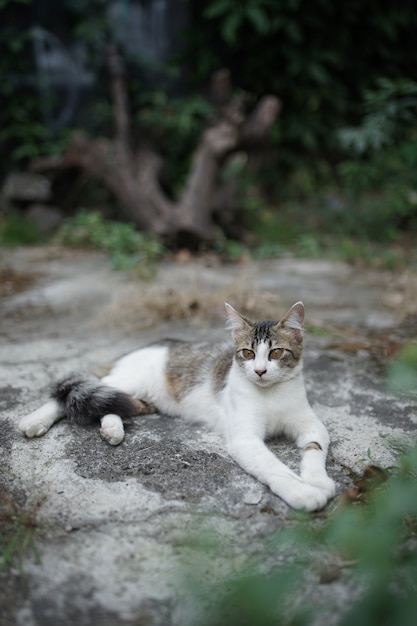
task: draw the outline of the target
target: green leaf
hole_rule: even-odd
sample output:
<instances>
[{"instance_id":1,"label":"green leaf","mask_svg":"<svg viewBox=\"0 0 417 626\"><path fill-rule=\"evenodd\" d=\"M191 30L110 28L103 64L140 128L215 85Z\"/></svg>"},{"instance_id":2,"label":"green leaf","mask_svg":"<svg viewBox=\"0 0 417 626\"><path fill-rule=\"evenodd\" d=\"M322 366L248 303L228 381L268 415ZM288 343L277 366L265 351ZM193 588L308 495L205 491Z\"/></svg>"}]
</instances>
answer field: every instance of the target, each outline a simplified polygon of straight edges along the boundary
<instances>
[{"instance_id":1,"label":"green leaf","mask_svg":"<svg viewBox=\"0 0 417 626\"><path fill-rule=\"evenodd\" d=\"M413 341L405 346L395 361L390 365L388 376L388 388L392 391L414 396L417 396L417 342Z\"/></svg>"},{"instance_id":2,"label":"green leaf","mask_svg":"<svg viewBox=\"0 0 417 626\"><path fill-rule=\"evenodd\" d=\"M221 29L222 34L226 42L233 46L236 43L237 33L240 27L244 20L244 14L239 11L231 15L228 19L223 22Z\"/></svg>"},{"instance_id":3,"label":"green leaf","mask_svg":"<svg viewBox=\"0 0 417 626\"><path fill-rule=\"evenodd\" d=\"M254 28L259 34L263 35L267 34L270 30L270 21L268 16L265 11L260 8L254 4L248 6L246 10L246 15L248 19L252 24Z\"/></svg>"},{"instance_id":4,"label":"green leaf","mask_svg":"<svg viewBox=\"0 0 417 626\"><path fill-rule=\"evenodd\" d=\"M205 18L211 19L219 17L228 13L233 10L233 3L229 0L217 0L208 5L203 14Z\"/></svg>"}]
</instances>

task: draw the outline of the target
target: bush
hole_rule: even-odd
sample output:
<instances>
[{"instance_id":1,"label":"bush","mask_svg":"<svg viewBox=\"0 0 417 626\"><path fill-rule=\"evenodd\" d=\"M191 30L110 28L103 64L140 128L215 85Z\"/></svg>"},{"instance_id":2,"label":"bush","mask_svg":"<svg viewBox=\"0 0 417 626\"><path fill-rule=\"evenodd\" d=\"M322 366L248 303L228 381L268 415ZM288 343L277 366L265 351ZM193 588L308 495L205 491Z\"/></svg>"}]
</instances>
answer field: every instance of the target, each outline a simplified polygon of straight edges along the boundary
<instances>
[{"instance_id":1,"label":"bush","mask_svg":"<svg viewBox=\"0 0 417 626\"><path fill-rule=\"evenodd\" d=\"M329 0L280 0L247 0L237 3L232 0L207 0L202 15L197 8L195 17L197 25L189 34L189 66L197 84L207 81L208 72L223 66L231 69L234 80L240 87L258 97L266 93L276 93L282 100L284 106L279 124L280 164L292 169L306 162L311 162L311 156L324 155L331 159L338 155L340 149L335 134L339 128L357 123L361 115L361 94L376 85L383 68L389 78L415 77L415 62L413 54L417 15L412 4L372 6L359 0L347 3Z\"/></svg>"},{"instance_id":2,"label":"bush","mask_svg":"<svg viewBox=\"0 0 417 626\"><path fill-rule=\"evenodd\" d=\"M338 624L348 626L413 626L417 621L417 447L412 446L401 454L397 466L383 470L371 466L366 483L362 480L362 490L358 499L327 511L326 518L301 516L288 528L267 539L268 553L287 564L274 567L265 574L265 565L252 558L209 588L206 581L199 586L198 572L191 570L185 583L201 607L210 607L205 619L198 620L202 626L241 625L273 626L277 624L304 626L320 623L320 612L328 607L320 606L314 598L306 599L306 586L313 570L321 576L328 576L323 565L333 563L336 579L349 569L349 589L356 588L349 603L336 615ZM208 562L216 557L216 549L202 544L201 548Z\"/></svg>"},{"instance_id":3,"label":"bush","mask_svg":"<svg viewBox=\"0 0 417 626\"><path fill-rule=\"evenodd\" d=\"M77 247L86 247L101 250L109 254L114 269L121 270L133 270L142 277L148 277L153 272L153 264L163 252L162 244L154 237L141 233L128 223L105 220L99 212L89 212L81 211L75 217L67 219L65 223L55 237L55 243Z\"/></svg>"}]
</instances>

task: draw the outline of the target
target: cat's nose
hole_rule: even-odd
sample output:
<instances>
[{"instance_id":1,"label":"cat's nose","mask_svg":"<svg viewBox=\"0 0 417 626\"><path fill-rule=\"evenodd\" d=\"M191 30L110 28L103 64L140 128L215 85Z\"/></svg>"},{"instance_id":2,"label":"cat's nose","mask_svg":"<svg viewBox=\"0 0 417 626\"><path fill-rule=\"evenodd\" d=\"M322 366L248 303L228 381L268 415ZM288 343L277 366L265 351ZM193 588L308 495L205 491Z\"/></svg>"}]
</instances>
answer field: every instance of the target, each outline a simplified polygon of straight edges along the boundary
<instances>
[{"instance_id":1,"label":"cat's nose","mask_svg":"<svg viewBox=\"0 0 417 626\"><path fill-rule=\"evenodd\" d=\"M266 369L255 369L255 372L259 375L257 376L261 377L266 373Z\"/></svg>"}]
</instances>

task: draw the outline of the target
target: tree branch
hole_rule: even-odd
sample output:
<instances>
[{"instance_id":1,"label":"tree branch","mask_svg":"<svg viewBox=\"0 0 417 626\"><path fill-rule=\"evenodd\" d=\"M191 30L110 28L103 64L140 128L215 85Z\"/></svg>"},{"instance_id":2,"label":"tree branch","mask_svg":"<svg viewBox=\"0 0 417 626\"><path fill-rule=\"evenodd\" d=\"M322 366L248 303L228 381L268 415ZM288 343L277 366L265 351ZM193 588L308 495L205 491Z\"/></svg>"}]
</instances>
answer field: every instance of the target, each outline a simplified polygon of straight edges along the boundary
<instances>
[{"instance_id":1,"label":"tree branch","mask_svg":"<svg viewBox=\"0 0 417 626\"><path fill-rule=\"evenodd\" d=\"M107 54L107 60L110 78L110 82L113 105L113 109L115 125L115 143L123 150L128 151L129 145L129 132L130 122L128 112L128 106L126 84L125 77L126 75L123 60L115 44L109 44Z\"/></svg>"},{"instance_id":2,"label":"tree branch","mask_svg":"<svg viewBox=\"0 0 417 626\"><path fill-rule=\"evenodd\" d=\"M175 203L168 199L159 182L161 161L156 152L144 146L134 155L129 144L129 132L130 124L126 91L125 73L122 60L115 46L109 46L108 57L115 127L115 138L113 142L104 138L90 139L80 133L74 133L71 142L62 154L36 160L32 165L33 169L42 171L66 167L77 167L112 191L125 213L139 228L169 237L181 245L198 246L200 242L210 240L213 223L213 206L218 184L218 174L223 162L240 151L246 159L246 153L263 142L280 109L280 101L274 96L264 96L249 116L245 116L243 108L243 98L232 95L229 72L225 70L219 71L212 81L213 92L218 108L210 126L203 133L193 156L187 180L179 200ZM221 218L223 222L231 224L235 219L238 203L233 206L233 197L238 198L237 182L229 179L227 192L229 200L224 207L217 204L216 214L228 213Z\"/></svg>"}]
</instances>

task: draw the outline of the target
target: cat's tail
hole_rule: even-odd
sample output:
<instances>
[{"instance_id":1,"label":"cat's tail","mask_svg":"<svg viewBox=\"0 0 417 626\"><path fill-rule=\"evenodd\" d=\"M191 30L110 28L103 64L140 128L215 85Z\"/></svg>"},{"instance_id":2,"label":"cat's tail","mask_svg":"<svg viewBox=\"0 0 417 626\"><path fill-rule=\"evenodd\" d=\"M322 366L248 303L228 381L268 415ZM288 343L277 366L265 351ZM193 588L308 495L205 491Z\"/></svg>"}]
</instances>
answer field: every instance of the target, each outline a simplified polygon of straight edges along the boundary
<instances>
[{"instance_id":1,"label":"cat's tail","mask_svg":"<svg viewBox=\"0 0 417 626\"><path fill-rule=\"evenodd\" d=\"M71 421L79 425L86 425L98 422L107 414L116 414L123 419L137 415L142 411L143 403L123 392L102 383L94 377L72 374L55 383L52 389L51 396L58 404L62 413Z\"/></svg>"}]
</instances>

